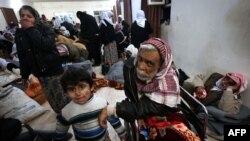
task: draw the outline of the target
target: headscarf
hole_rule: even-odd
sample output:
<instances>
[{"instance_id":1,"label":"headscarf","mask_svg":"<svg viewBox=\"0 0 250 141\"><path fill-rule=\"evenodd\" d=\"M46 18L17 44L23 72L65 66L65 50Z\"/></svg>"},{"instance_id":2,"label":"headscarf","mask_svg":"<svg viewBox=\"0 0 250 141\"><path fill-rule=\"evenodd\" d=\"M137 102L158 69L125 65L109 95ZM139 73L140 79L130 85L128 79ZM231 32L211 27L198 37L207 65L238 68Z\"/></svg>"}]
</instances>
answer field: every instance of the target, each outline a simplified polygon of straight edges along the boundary
<instances>
[{"instance_id":1,"label":"headscarf","mask_svg":"<svg viewBox=\"0 0 250 141\"><path fill-rule=\"evenodd\" d=\"M113 16L114 15L112 11L107 11L108 16L111 20Z\"/></svg>"},{"instance_id":2,"label":"headscarf","mask_svg":"<svg viewBox=\"0 0 250 141\"><path fill-rule=\"evenodd\" d=\"M118 15L118 17L120 17L123 21L123 16L122 15Z\"/></svg>"},{"instance_id":3,"label":"headscarf","mask_svg":"<svg viewBox=\"0 0 250 141\"><path fill-rule=\"evenodd\" d=\"M122 19L121 20L120 22L119 19L116 23L115 27L115 31L118 32L122 30L123 29L122 20L123 20L122 15L117 16Z\"/></svg>"},{"instance_id":4,"label":"headscarf","mask_svg":"<svg viewBox=\"0 0 250 141\"><path fill-rule=\"evenodd\" d=\"M15 39L14 39L15 38L14 36L13 33L11 33L10 31L7 30L3 32L3 37L2 37L3 39L8 41L12 43L14 43L15 42ZM8 38L7 36L9 36ZM7 37L7 38L6 37ZM10 39L11 38L11 39Z\"/></svg>"},{"instance_id":5,"label":"headscarf","mask_svg":"<svg viewBox=\"0 0 250 141\"><path fill-rule=\"evenodd\" d=\"M52 26L56 29L58 29L61 25L62 21L61 23L61 20L59 16L56 16L54 22L53 21L54 26Z\"/></svg>"},{"instance_id":6,"label":"headscarf","mask_svg":"<svg viewBox=\"0 0 250 141\"><path fill-rule=\"evenodd\" d=\"M143 28L145 27L145 20L146 22L145 14L143 10L139 10L137 13L136 17L136 21L137 25Z\"/></svg>"},{"instance_id":7,"label":"headscarf","mask_svg":"<svg viewBox=\"0 0 250 141\"><path fill-rule=\"evenodd\" d=\"M107 26L104 20L105 20L111 24L112 25L114 25L110 16L111 15L110 12L112 11L103 11L100 13L101 23L104 24L106 26Z\"/></svg>"},{"instance_id":8,"label":"headscarf","mask_svg":"<svg viewBox=\"0 0 250 141\"><path fill-rule=\"evenodd\" d=\"M234 93L239 94L244 91L247 87L248 81L247 83L246 77L239 73L227 73L223 78L227 77L226 76L230 78L236 83L234 87L235 88Z\"/></svg>"},{"instance_id":9,"label":"headscarf","mask_svg":"<svg viewBox=\"0 0 250 141\"><path fill-rule=\"evenodd\" d=\"M151 81L146 84L141 83L137 80L136 82L138 90L140 93L144 93L152 100L158 103L164 104L171 107L176 107L180 102L180 89L178 79L176 73L172 67L172 54L171 49L168 43L159 38L150 38L142 43L143 45L150 44L154 46L159 52L163 62L161 64L160 68L155 76ZM135 62L138 61L136 57ZM140 48L139 51L141 50Z\"/></svg>"},{"instance_id":10,"label":"headscarf","mask_svg":"<svg viewBox=\"0 0 250 141\"><path fill-rule=\"evenodd\" d=\"M65 15L64 17L64 21L69 23L74 24L73 21L69 16Z\"/></svg>"},{"instance_id":11,"label":"headscarf","mask_svg":"<svg viewBox=\"0 0 250 141\"><path fill-rule=\"evenodd\" d=\"M65 28L67 27L61 26L60 28L60 32L63 33L61 34L67 37L71 36L70 35L70 32Z\"/></svg>"},{"instance_id":12,"label":"headscarf","mask_svg":"<svg viewBox=\"0 0 250 141\"><path fill-rule=\"evenodd\" d=\"M132 57L136 57L138 52L138 49L136 48L135 47L133 44L131 44L124 50L129 51L132 53L131 56Z\"/></svg>"},{"instance_id":13,"label":"headscarf","mask_svg":"<svg viewBox=\"0 0 250 141\"><path fill-rule=\"evenodd\" d=\"M41 23L41 19L39 13L36 11L38 10L36 10L32 7L28 5L25 5L21 7L19 11L19 15L21 16L21 11L24 10L28 10L35 18L35 23L36 25L40 25Z\"/></svg>"}]
</instances>

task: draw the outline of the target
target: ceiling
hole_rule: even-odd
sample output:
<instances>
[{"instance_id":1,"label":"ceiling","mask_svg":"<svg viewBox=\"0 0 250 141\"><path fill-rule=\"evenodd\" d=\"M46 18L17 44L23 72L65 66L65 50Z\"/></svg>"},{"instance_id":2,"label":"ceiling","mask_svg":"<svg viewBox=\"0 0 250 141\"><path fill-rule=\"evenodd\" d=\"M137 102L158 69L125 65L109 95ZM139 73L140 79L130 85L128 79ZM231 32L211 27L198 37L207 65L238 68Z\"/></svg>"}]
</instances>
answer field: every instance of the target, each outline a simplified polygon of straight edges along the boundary
<instances>
[{"instance_id":1,"label":"ceiling","mask_svg":"<svg viewBox=\"0 0 250 141\"><path fill-rule=\"evenodd\" d=\"M67 1L109 1L107 0L27 0L25 1L32 2L54 2Z\"/></svg>"}]
</instances>

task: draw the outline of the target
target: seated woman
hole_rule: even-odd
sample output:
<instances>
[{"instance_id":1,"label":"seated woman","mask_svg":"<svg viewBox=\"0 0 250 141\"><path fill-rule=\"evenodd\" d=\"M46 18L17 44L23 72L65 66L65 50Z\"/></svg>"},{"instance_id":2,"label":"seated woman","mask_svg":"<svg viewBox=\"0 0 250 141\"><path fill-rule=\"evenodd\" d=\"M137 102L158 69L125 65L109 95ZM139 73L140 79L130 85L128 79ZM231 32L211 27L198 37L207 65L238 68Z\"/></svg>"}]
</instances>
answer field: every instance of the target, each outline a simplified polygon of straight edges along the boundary
<instances>
[{"instance_id":1,"label":"seated woman","mask_svg":"<svg viewBox=\"0 0 250 141\"><path fill-rule=\"evenodd\" d=\"M228 73L224 75L217 73L213 73L206 79L204 75L196 75L191 82L188 80L184 82L184 86L183 87L193 94L193 96L206 106L210 105L217 106L222 110L228 112L233 113L237 113L239 109L239 107L242 103L242 101L240 98L240 93L242 93L247 87L247 81L245 77L241 74L237 73Z\"/></svg>"}]
</instances>

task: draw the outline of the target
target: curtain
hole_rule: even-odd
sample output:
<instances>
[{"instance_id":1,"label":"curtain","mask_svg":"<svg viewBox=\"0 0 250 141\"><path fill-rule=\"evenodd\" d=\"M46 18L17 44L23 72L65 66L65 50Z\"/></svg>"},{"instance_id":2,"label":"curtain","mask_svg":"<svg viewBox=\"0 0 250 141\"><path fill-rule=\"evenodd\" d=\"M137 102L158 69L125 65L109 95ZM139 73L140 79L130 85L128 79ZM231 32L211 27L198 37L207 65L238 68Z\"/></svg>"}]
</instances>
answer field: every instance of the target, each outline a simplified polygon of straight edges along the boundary
<instances>
[{"instance_id":1,"label":"curtain","mask_svg":"<svg viewBox=\"0 0 250 141\"><path fill-rule=\"evenodd\" d=\"M130 26L132 23L132 11L131 4L131 0L124 0L124 19Z\"/></svg>"},{"instance_id":2,"label":"curtain","mask_svg":"<svg viewBox=\"0 0 250 141\"><path fill-rule=\"evenodd\" d=\"M119 1L120 0L116 0L116 5L117 11L117 15L118 17L121 13L121 5Z\"/></svg>"},{"instance_id":3,"label":"curtain","mask_svg":"<svg viewBox=\"0 0 250 141\"><path fill-rule=\"evenodd\" d=\"M113 14L114 14L112 18L113 23L115 23L117 20L118 15L117 14L117 7L115 6L113 6Z\"/></svg>"},{"instance_id":4,"label":"curtain","mask_svg":"<svg viewBox=\"0 0 250 141\"><path fill-rule=\"evenodd\" d=\"M151 25L153 29L153 33L150 35L153 37L158 37L158 39L161 35L161 27L160 23L161 11L161 5L147 5L147 0L142 0L141 3L141 9L145 12L145 16Z\"/></svg>"}]
</instances>

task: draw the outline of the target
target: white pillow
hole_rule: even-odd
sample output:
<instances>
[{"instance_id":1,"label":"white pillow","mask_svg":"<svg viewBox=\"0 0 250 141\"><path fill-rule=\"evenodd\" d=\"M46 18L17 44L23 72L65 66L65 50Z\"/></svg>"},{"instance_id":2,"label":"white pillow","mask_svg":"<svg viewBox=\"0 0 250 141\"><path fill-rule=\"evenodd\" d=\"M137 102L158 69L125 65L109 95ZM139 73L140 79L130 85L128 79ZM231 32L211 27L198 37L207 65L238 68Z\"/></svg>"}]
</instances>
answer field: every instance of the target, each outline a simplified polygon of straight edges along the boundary
<instances>
[{"instance_id":1,"label":"white pillow","mask_svg":"<svg viewBox=\"0 0 250 141\"><path fill-rule=\"evenodd\" d=\"M22 122L25 123L29 121L46 112L48 110L47 109L38 104L38 103L29 97L20 89L10 85L6 87L3 87L5 88L0 87L0 118L7 118L9 117L18 119Z\"/></svg>"}]
</instances>

